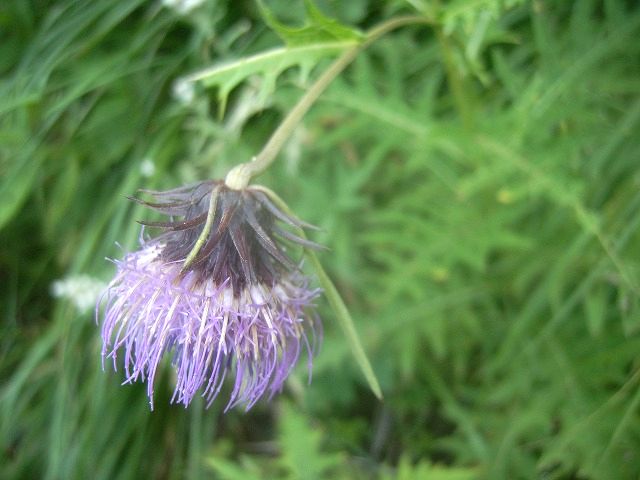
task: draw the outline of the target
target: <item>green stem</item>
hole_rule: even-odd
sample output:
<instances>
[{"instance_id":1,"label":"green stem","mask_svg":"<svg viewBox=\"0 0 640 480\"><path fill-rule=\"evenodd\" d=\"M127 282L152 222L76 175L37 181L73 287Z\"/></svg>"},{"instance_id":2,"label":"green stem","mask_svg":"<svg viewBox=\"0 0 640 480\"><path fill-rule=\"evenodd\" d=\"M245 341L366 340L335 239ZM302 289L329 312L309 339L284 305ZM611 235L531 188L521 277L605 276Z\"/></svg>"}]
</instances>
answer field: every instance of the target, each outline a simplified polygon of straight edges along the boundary
<instances>
[{"instance_id":1,"label":"green stem","mask_svg":"<svg viewBox=\"0 0 640 480\"><path fill-rule=\"evenodd\" d=\"M385 34L402 26L423 23L431 23L428 19L422 16L404 16L392 19L374 28L367 33L365 40L343 53L316 81L307 91L274 132L263 148L261 152L249 162L238 165L229 172L225 181L229 187L239 189L247 186L252 177L260 174L272 163L303 117L313 104L335 78L356 58L359 53Z\"/></svg>"},{"instance_id":2,"label":"green stem","mask_svg":"<svg viewBox=\"0 0 640 480\"><path fill-rule=\"evenodd\" d=\"M383 395L378 380L362 346L352 318L345 304L336 288L322 266L314 251L305 246L304 250L312 265L315 269L327 299L336 316L336 318L345 335L346 340L350 347L351 351L367 382L374 394L379 400L383 400ZM261 190L264 193L285 213L293 218L296 218L285 202L273 191L263 186L253 186L252 188ZM303 229L299 227L297 228L299 236L306 240L307 238Z\"/></svg>"},{"instance_id":3,"label":"green stem","mask_svg":"<svg viewBox=\"0 0 640 480\"><path fill-rule=\"evenodd\" d=\"M436 36L441 48L443 61L445 68L448 81L456 108L464 126L467 130L471 130L473 123L473 111L469 97L467 94L467 87L455 64L453 49L450 41L446 34L440 28L436 28Z\"/></svg>"},{"instance_id":4,"label":"green stem","mask_svg":"<svg viewBox=\"0 0 640 480\"><path fill-rule=\"evenodd\" d=\"M454 50L450 38L443 30L441 25L437 25L434 29L441 51L449 88L450 88L455 107L462 120L463 125L469 132L474 122L474 116L471 98L467 93L468 89L465 80L460 73L456 65ZM440 0L432 0L433 14L436 18L441 10Z\"/></svg>"}]
</instances>

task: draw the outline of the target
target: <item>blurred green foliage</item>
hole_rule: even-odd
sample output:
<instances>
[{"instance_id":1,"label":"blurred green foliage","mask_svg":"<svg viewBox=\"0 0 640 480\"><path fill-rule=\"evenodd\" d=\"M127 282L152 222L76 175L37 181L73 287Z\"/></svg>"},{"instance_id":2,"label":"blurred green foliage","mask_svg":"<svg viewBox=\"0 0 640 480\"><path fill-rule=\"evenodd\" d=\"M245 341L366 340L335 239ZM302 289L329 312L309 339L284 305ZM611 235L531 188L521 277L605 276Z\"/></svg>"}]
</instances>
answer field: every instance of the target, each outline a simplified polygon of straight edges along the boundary
<instances>
[{"instance_id":1,"label":"blurred green foliage","mask_svg":"<svg viewBox=\"0 0 640 480\"><path fill-rule=\"evenodd\" d=\"M107 281L113 269L104 259L136 246L139 220L149 215L123 197L139 188L168 188L199 179L223 176L230 167L255 155L286 112L337 51L318 40L321 53L311 58L290 47L252 70L232 67L283 44L267 24L302 25L304 1L265 1L274 18L264 20L256 3L207 0L189 11L179 10L188 2L4 0L0 6L0 456L1 479L351 478L406 479L634 479L640 470L640 42L640 8L624 0L395 0L319 1L317 13L336 19L330 29L361 32L397 14L424 15L432 24L399 29L370 47L320 98L277 162L259 181L276 190L301 217L324 228L313 239L332 248L320 257L348 303L386 397L380 404L368 389L325 303L325 340L308 387L304 366L292 377L284 394L249 411L222 414L219 403L208 410L198 401L187 410L169 405L170 367L157 387L156 411L150 413L144 385L119 386L120 375L101 372L99 332L92 314L50 294L53 280L83 273ZM235 76L181 90L180 81L208 67L231 66Z\"/></svg>"}]
</instances>

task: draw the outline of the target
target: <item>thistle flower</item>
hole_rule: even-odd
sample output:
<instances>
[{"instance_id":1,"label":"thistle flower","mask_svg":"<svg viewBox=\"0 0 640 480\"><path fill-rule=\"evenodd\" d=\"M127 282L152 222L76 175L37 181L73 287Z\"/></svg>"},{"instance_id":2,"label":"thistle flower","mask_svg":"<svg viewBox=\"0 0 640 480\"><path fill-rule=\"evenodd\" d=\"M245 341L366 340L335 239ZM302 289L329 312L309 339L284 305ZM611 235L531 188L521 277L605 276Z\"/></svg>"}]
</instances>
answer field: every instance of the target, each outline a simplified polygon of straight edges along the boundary
<instances>
[{"instance_id":1,"label":"thistle flower","mask_svg":"<svg viewBox=\"0 0 640 480\"><path fill-rule=\"evenodd\" d=\"M321 334L321 324L311 308L319 290L311 288L298 263L291 258L287 247L295 245L314 248L320 246L294 234L292 230L311 226L281 211L271 200L266 189L255 186L234 190L220 181L210 181L165 192L146 192L154 198L154 202L133 199L172 218L166 222L139 222L146 226L163 228L163 233L150 240L141 239L141 249L115 261L118 272L105 293L106 303L102 327L103 361L111 359L116 370L118 353L124 356L125 384L140 380L147 382L147 393L153 410L154 382L163 356L170 355L176 372L176 383L172 401L187 406L199 391L209 406L219 393L226 377L231 375L233 384L227 409L241 403L248 409L266 394L269 398L280 390L302 351L306 348L310 375L312 357Z\"/></svg>"}]
</instances>

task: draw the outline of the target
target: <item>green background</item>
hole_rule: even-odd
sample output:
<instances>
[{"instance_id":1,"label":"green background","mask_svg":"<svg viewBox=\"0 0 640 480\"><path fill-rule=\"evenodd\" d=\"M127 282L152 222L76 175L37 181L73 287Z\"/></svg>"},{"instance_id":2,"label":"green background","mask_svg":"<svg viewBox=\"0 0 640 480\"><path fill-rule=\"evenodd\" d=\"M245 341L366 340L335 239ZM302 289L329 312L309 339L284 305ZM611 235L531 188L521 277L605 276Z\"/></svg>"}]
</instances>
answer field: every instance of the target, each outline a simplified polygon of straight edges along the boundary
<instances>
[{"instance_id":1,"label":"green background","mask_svg":"<svg viewBox=\"0 0 640 480\"><path fill-rule=\"evenodd\" d=\"M121 374L100 370L100 335L92 310L79 311L71 298L53 296L55 281L84 274L106 283L115 270L105 259L136 248L140 220L151 215L125 198L140 188L166 189L202 179L223 177L230 167L255 156L279 121L331 60L326 56L297 58L291 51L251 72L232 63L284 44L251 1L207 1L186 13L157 1L3 1L0 8L0 477L4 479L358 478L393 479L632 479L640 473L640 140L640 11L636 2L616 0L463 0L317 1L318 9L338 21L328 33L367 29L398 14L422 15L430 23L400 28L372 45L320 98L273 166L258 181L276 191L300 217L323 228L311 238L331 248L319 256L346 301L386 398L381 403L372 395L324 298L318 302L326 333L309 386L303 361L280 396L245 413L241 408L223 415L224 398L205 411L202 400L186 408L169 405L173 379L168 363L156 387L156 410L150 413L144 385L120 386ZM220 62L236 65L233 78L197 82L190 101L173 93L177 79ZM302 25L306 16L302 1L266 1L273 16L286 25ZM311 28L304 45L327 42L327 31Z\"/></svg>"}]
</instances>

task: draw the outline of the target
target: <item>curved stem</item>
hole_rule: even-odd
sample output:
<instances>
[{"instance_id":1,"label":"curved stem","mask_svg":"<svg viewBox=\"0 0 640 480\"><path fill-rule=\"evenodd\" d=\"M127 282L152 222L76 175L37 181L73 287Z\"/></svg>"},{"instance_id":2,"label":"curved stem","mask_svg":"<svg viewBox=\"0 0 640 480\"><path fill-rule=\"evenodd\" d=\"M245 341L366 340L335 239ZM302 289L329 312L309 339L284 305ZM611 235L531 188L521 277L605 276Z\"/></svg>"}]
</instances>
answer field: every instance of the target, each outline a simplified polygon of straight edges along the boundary
<instances>
[{"instance_id":1,"label":"curved stem","mask_svg":"<svg viewBox=\"0 0 640 480\"><path fill-rule=\"evenodd\" d=\"M274 160L304 115L333 80L356 58L359 53L385 34L397 28L407 25L422 23L432 23L427 18L420 16L404 16L392 19L383 23L369 31L363 41L345 52L326 70L306 92L274 132L265 145L260 153L249 162L238 165L229 172L225 181L230 188L243 188L247 186L251 178L263 172Z\"/></svg>"},{"instance_id":2,"label":"curved stem","mask_svg":"<svg viewBox=\"0 0 640 480\"><path fill-rule=\"evenodd\" d=\"M335 314L339 324L343 331L344 335L359 366L372 391L379 400L383 400L383 395L378 380L362 346L352 318L344 302L337 289L323 268L313 249L304 246L304 251L316 272L328 301ZM295 214L291 211L285 202L273 191L265 187L259 187L264 194L286 214L295 218ZM299 236L307 241L306 233L299 225L296 229Z\"/></svg>"}]
</instances>

